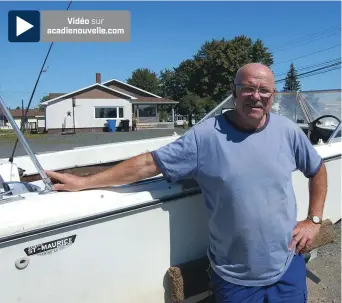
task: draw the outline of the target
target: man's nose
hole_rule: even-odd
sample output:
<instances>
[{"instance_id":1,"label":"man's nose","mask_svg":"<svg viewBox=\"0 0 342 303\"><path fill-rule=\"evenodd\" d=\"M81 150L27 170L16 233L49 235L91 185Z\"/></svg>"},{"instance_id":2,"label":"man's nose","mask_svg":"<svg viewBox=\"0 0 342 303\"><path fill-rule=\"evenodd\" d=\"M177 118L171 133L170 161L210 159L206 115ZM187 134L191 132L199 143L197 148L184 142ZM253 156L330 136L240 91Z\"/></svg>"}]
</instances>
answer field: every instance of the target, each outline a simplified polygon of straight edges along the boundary
<instances>
[{"instance_id":1,"label":"man's nose","mask_svg":"<svg viewBox=\"0 0 342 303\"><path fill-rule=\"evenodd\" d=\"M251 96L251 97L253 100L258 101L261 99L260 96L259 91L258 90L254 90L254 91Z\"/></svg>"}]
</instances>

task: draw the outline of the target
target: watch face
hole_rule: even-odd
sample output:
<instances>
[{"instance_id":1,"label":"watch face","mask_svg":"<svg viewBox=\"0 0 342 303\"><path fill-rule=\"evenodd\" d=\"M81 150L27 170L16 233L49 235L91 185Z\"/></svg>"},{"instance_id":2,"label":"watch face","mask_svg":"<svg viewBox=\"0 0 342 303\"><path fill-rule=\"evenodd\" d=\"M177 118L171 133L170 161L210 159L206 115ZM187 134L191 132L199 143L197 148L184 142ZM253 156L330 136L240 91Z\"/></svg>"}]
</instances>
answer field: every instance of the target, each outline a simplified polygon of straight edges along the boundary
<instances>
[{"instance_id":1,"label":"watch face","mask_svg":"<svg viewBox=\"0 0 342 303\"><path fill-rule=\"evenodd\" d=\"M315 223L319 223L320 221L319 217L315 216L313 216L313 222Z\"/></svg>"}]
</instances>

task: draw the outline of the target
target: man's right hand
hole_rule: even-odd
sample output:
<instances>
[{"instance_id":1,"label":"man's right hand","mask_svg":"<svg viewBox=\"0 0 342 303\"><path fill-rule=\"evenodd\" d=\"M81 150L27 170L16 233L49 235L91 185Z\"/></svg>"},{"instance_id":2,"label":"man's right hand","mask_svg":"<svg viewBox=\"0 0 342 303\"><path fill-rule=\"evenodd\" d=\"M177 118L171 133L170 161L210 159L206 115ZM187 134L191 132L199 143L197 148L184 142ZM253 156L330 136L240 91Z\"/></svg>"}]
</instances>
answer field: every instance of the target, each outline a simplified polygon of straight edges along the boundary
<instances>
[{"instance_id":1,"label":"man's right hand","mask_svg":"<svg viewBox=\"0 0 342 303\"><path fill-rule=\"evenodd\" d=\"M60 182L62 182L58 184L54 184L52 189L56 191L79 191L85 189L86 189L85 178L86 177L81 177L70 174L64 173L59 173L51 171L46 171L47 176Z\"/></svg>"}]
</instances>

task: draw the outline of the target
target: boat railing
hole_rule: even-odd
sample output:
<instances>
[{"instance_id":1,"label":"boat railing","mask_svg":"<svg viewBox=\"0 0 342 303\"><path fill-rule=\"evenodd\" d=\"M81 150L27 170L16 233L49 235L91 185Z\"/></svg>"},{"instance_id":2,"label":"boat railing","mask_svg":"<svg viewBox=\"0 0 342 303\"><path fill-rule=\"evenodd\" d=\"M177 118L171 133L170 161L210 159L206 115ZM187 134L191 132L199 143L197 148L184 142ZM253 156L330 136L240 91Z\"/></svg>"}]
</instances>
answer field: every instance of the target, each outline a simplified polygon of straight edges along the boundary
<instances>
[{"instance_id":1,"label":"boat railing","mask_svg":"<svg viewBox=\"0 0 342 303\"><path fill-rule=\"evenodd\" d=\"M309 108L309 104L304 96L298 90L297 97L297 101L299 105L302 110L304 117L307 123L309 124L314 120L310 112Z\"/></svg>"}]
</instances>

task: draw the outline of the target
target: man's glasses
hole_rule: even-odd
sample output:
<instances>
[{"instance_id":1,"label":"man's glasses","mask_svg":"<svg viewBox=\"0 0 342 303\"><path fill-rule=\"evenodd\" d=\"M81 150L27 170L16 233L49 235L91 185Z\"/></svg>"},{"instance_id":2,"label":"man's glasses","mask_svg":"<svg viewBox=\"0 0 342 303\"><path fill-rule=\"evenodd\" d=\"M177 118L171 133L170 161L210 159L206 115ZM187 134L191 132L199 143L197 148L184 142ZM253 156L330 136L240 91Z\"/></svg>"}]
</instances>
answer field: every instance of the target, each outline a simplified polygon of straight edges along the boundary
<instances>
[{"instance_id":1,"label":"man's glasses","mask_svg":"<svg viewBox=\"0 0 342 303\"><path fill-rule=\"evenodd\" d=\"M243 85L237 84L236 83L236 87L240 88L241 94L245 96L247 96L251 95L255 92L257 91L259 93L260 97L269 98L271 97L274 91L275 90L271 90L268 88L262 88L264 87L257 88Z\"/></svg>"}]
</instances>

